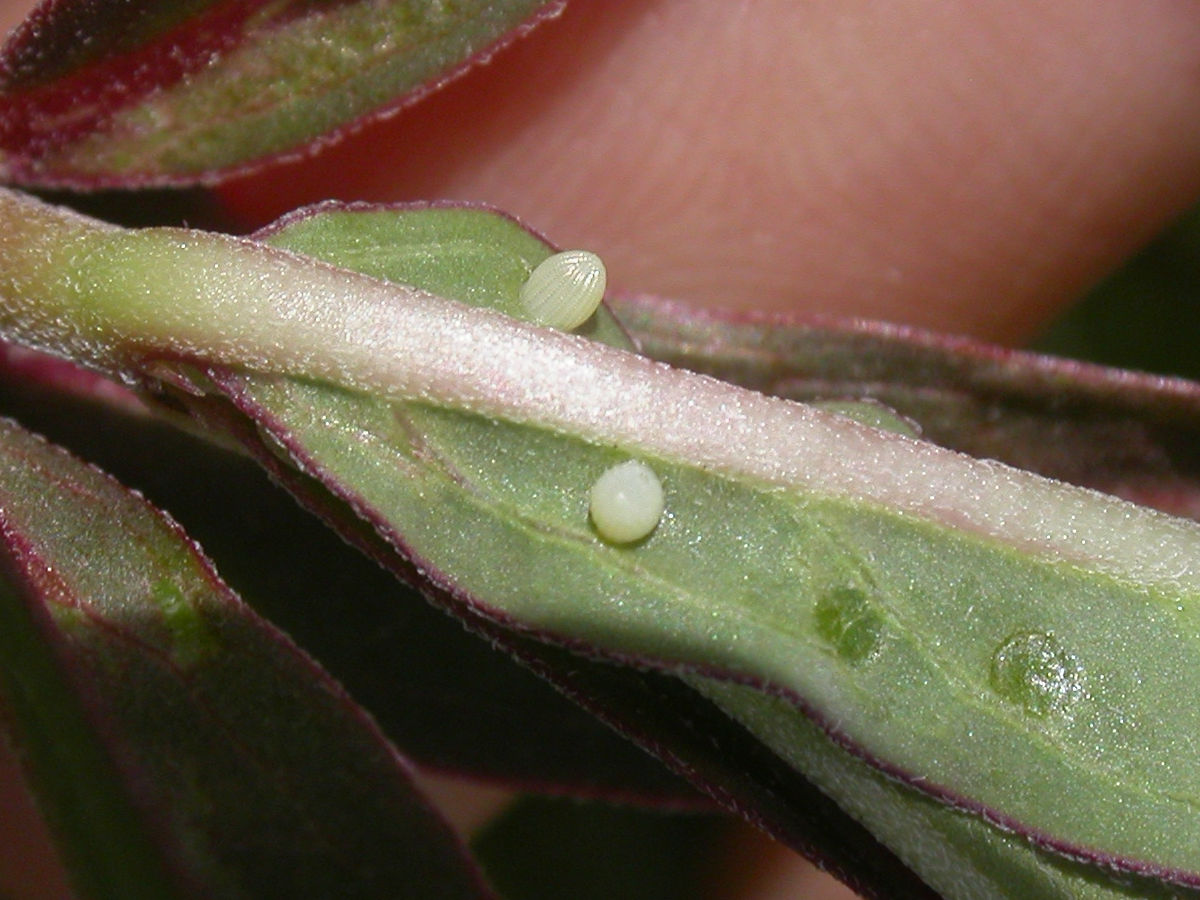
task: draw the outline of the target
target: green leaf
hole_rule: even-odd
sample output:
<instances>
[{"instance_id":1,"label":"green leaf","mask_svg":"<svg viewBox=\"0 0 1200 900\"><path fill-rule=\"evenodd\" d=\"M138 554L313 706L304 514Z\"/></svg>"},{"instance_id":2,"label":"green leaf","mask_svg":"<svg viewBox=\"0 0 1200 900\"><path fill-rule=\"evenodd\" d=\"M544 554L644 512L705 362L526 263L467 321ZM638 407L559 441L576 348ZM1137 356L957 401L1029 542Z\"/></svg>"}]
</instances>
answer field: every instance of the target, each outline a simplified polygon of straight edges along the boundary
<instances>
[{"instance_id":1,"label":"green leaf","mask_svg":"<svg viewBox=\"0 0 1200 900\"><path fill-rule=\"evenodd\" d=\"M1004 890L1012 897L1029 896L1029 890L1058 890L1064 897L1083 889L1101 897L1111 890L1109 880L1095 871L1063 864L1031 852L1022 840L1006 836L987 824L891 784L831 746L817 728L787 706L774 703L765 714L758 711L771 702L759 692L693 680L703 693L727 700L727 711L768 740L787 727L787 740L775 741L777 751L811 777L844 769L839 778L819 782L859 816L885 832L889 843L911 856L914 868L954 895L967 882L973 889ZM494 255L471 276L469 267L455 264L450 240L411 239L422 219L418 213L342 212L307 217L269 237L274 243L359 269L362 258L372 260L369 272L454 297L480 291L487 297L505 294L505 284L490 282L486 274L507 269L498 248L503 245L499 231L486 236ZM456 467L456 476L478 491L477 475L495 465L494 459L528 453L529 465L514 478L509 466L500 477L515 483L579 483L582 479L570 473L540 480L531 470L557 455L553 452L529 453L530 440L484 438L468 433L440 434L427 409L409 409L406 413L409 434L420 434L427 461L432 447L472 447L478 461L464 478L462 467ZM856 595L847 593L850 611L837 602L816 605L816 630L851 662L861 662L874 651L870 612ZM496 561L529 542L500 538L482 547L495 548L477 567L488 573L489 583L473 586L472 596L489 599L495 595ZM281 409L313 408L326 417L331 405L315 397L283 400L273 393L265 400L260 385L249 390L263 406L258 422L272 418ZM568 602L588 592L579 582L595 575L582 565L554 571L547 580L579 571L577 582L561 582L560 593ZM326 448L314 450L312 430L302 436L293 431L288 436L323 463L329 459ZM1029 684L1018 680L1007 687L1039 710L1047 699L1028 690ZM912 841L912 819L931 821L929 832L940 837L932 849L928 838ZM870 814L876 795L889 795L888 815ZM755 565L728 565L732 577L746 579L746 569L765 569L758 559ZM521 558L519 562L535 573L543 569L542 559ZM337 419L361 424L372 419L353 413ZM714 592L721 593L720 581L709 571L705 577ZM454 519L445 526L452 534L467 524ZM737 536L754 547L753 533L743 529ZM390 521L411 522L414 516L407 510ZM447 569L455 576L467 567L458 561ZM511 298L521 279L514 277L506 287ZM443 212L423 220L430 233L436 232L433 219ZM356 477L348 474L341 484L362 485ZM465 224L472 216L461 210L453 215ZM585 518L577 505L573 518L577 526ZM953 848L952 866L945 863L945 848ZM577 458L582 451L576 448L558 458ZM481 554L481 544L471 542L470 553ZM553 628L560 633L579 633L579 629ZM525 260L526 268L536 262L536 254ZM435 504L442 511L454 501ZM343 473L354 467L348 460Z\"/></svg>"},{"instance_id":2,"label":"green leaf","mask_svg":"<svg viewBox=\"0 0 1200 900\"><path fill-rule=\"evenodd\" d=\"M52 825L60 837L79 888L86 897L138 898L242 896L488 897L457 840L414 792L402 762L373 725L328 676L232 596L176 526L113 481L10 423L0 424L0 693Z\"/></svg>"},{"instance_id":3,"label":"green leaf","mask_svg":"<svg viewBox=\"0 0 1200 900\"><path fill-rule=\"evenodd\" d=\"M1200 673L1196 602L1200 579L1200 528L1132 505L647 361L621 351L249 244L189 232L112 230L8 197L10 237L0 238L6 333L125 371L187 372L164 358L205 363L184 386L223 394L254 420L288 463L323 482L405 553L434 585L498 620L590 652L754 685L803 707L839 742L895 777L1068 853L1192 884L1200 879L1198 712L1177 700ZM666 514L647 539L620 547L600 539L588 522L587 491L608 466L632 456L652 465L666 489Z\"/></svg>"},{"instance_id":4,"label":"green leaf","mask_svg":"<svg viewBox=\"0 0 1200 900\"><path fill-rule=\"evenodd\" d=\"M971 724L944 726L952 749L964 731L983 729L987 721L972 708L999 699L999 729L970 743L986 743L997 761L1021 758L1023 741L1059 740L1081 714L1093 718L1074 732L1079 754L1104 753L1095 737L1122 725L1124 733L1107 741L1119 754L1128 740L1131 711L1168 720L1174 706L1170 693L1146 692L1155 705L1129 696L1107 722L1098 722L1080 658L1061 644L1069 609L1052 613L1037 610L1045 595L1074 590L1081 602L1095 602L1104 586L1102 578L1071 586L1069 577L1023 572L1020 557L984 563L996 553L965 536L943 537L948 555L934 568L920 559L930 538L900 518L891 522L876 509L846 513L808 501L802 513L816 522L806 527L791 504L763 502L763 491L728 487L715 497L708 478L680 469L668 481L685 498L647 545L630 551L624 566L595 551L580 490L622 454L538 432L413 405L375 411L361 397L330 399L325 388L257 380L244 386L261 423L270 423L286 409L287 432L275 434L294 458L302 456L332 484L354 494L354 502L398 524L398 538L449 575L457 589L493 604L526 626L660 659L688 659L698 666L722 664L695 651L706 639L734 642L744 637L727 621L727 635L711 634L714 605L704 606L702 594L738 597L744 609L756 593L816 598L812 606L785 604L777 613L776 632L807 631L823 653L851 670L878 665L877 678L862 687L875 698L862 715L876 724L941 716L933 697L897 708L898 693L887 681L937 677L938 667L985 670L963 702ZM478 286L451 261L444 266L460 280L430 279L423 267L407 264L403 226L378 212L308 218L298 241L287 228L271 237L273 243L348 265L368 254L376 261L372 273L455 297ZM1002 639L975 638L975 647L933 654L916 622L953 622L947 609L991 605L1008 589L1007 610L982 610L968 626ZM675 648L651 622L670 591L687 591L698 605L687 650ZM772 640L764 631L751 631L743 640L755 660L740 671L778 685L784 680L761 674ZM912 640L914 666L878 664L889 640ZM1079 631L1081 645L1113 644L1104 624ZM613 597L646 614L634 624L614 621ZM887 581L861 559L900 560L899 571ZM476 275L488 296L504 295L504 285L487 282L483 273L505 268L494 259ZM1047 783L1061 772L1052 752L1042 757ZM945 694L965 693L961 679L942 675ZM1027 732L1005 743L1004 734L1023 715ZM418 442L422 466L394 446ZM784 670L797 647L786 641L777 664ZM1133 605L1132 621L1146 609L1137 597L1112 602ZM391 465L410 477L383 484ZM537 613L528 611L526 592L539 593ZM1113 784L1097 778L1091 790L1107 793ZM629 583L655 578L663 583L648 589ZM580 599L597 596L596 607L581 611ZM354 443L337 434L355 422ZM804 568L795 559L806 556L824 558ZM383 436L379 445L364 444L364 434ZM914 737L923 743L936 735L919 729ZM686 619L676 611L671 625L678 630ZM1116 676L1104 671L1093 676L1112 683ZM738 658L741 648L727 647L727 658ZM1002 782L1013 775L997 771L991 778ZM809 614L807 626L787 622ZM365 473L362 457L377 460ZM1020 860L1027 851L1005 849ZM1037 773L1022 771L1027 785ZM442 467L441 479L425 472ZM1100 823L1099 837L1112 830Z\"/></svg>"},{"instance_id":5,"label":"green leaf","mask_svg":"<svg viewBox=\"0 0 1200 900\"><path fill-rule=\"evenodd\" d=\"M192 0L182 3L70 0L43 4L6 45L0 61L0 175L5 181L46 186L121 186L212 181L270 157L303 151L307 146L365 118L391 112L444 83L542 19L556 15L561 5L543 0L440 2L401 0L326 3Z\"/></svg>"}]
</instances>

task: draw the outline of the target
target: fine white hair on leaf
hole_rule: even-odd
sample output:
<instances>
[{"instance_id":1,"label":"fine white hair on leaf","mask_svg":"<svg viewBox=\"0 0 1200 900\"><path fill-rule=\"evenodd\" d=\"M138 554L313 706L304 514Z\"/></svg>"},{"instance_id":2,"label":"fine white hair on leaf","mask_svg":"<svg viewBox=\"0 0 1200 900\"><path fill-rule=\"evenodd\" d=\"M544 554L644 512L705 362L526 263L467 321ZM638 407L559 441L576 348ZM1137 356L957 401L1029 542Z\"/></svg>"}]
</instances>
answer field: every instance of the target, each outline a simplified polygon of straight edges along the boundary
<instances>
[{"instance_id":1,"label":"fine white hair on leaf","mask_svg":"<svg viewBox=\"0 0 1200 900\"><path fill-rule=\"evenodd\" d=\"M599 536L610 543L622 544L634 542L647 536L657 527L664 510L664 493L660 480L650 467L638 460L628 460L605 471L591 488L589 513Z\"/></svg>"},{"instance_id":2,"label":"fine white hair on leaf","mask_svg":"<svg viewBox=\"0 0 1200 900\"><path fill-rule=\"evenodd\" d=\"M603 262L596 254L582 250L569 250L552 255L536 266L520 290L520 299L527 319L535 324L565 330L577 328L590 318L602 300L606 287L606 272Z\"/></svg>"}]
</instances>

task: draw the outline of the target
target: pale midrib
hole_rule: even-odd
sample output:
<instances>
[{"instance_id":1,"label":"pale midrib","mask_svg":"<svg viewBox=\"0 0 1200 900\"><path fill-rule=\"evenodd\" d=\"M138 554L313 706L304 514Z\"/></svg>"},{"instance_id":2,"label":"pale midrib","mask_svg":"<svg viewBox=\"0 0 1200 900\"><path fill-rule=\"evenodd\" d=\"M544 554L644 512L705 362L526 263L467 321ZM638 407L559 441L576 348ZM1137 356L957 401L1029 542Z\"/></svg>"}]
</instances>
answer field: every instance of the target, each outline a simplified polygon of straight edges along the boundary
<instances>
[{"instance_id":1,"label":"pale midrib","mask_svg":"<svg viewBox=\"0 0 1200 900\"><path fill-rule=\"evenodd\" d=\"M489 310L477 309L247 241L196 232L165 230L158 232L108 232L105 273L113 280L88 294L89 314L114 366L127 364L130 349L166 351L232 366L325 380L395 400L421 400L637 450L776 487L865 501L996 539L1042 557L1062 560L1115 577L1183 592L1200 592L1200 526L1102 495L865 426L786 400L769 397L565 333L542 329ZM41 276L53 286L65 277L90 286L89 270L51 271ZM14 194L0 201L0 215L22 215ZM128 297L155 298L145 309L123 305ZM17 327L9 336L37 344L37 335L22 335ZM0 248L0 265L21 246ZM18 198L20 208L38 202Z\"/></svg>"}]
</instances>

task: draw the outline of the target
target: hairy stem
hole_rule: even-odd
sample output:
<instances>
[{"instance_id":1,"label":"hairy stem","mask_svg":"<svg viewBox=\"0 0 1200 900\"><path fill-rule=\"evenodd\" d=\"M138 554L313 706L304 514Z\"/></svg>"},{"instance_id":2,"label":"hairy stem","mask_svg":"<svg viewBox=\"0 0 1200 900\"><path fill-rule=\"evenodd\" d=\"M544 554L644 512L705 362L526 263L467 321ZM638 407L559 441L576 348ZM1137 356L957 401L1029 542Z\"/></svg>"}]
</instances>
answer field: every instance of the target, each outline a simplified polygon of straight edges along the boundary
<instances>
[{"instance_id":1,"label":"hairy stem","mask_svg":"<svg viewBox=\"0 0 1200 900\"><path fill-rule=\"evenodd\" d=\"M586 340L243 240L184 229L121 230L5 189L0 197L0 336L120 375L151 357L180 358L317 380L397 400L416 400L542 427L776 486L873 502L1104 572L1177 590L1200 590L1196 525L988 461L979 461L790 401L769 397Z\"/></svg>"}]
</instances>

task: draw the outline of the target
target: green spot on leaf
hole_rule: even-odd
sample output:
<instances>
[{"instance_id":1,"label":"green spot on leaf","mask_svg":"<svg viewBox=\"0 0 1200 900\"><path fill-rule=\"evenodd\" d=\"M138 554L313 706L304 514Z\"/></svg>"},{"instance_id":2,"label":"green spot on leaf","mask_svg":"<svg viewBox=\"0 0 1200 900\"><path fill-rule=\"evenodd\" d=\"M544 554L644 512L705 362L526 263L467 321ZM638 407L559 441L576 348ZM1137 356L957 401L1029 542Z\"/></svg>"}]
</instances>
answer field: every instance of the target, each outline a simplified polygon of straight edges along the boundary
<instances>
[{"instance_id":1,"label":"green spot on leaf","mask_svg":"<svg viewBox=\"0 0 1200 900\"><path fill-rule=\"evenodd\" d=\"M814 612L818 635L830 644L839 657L852 664L861 662L873 655L881 642L884 626L882 618L874 608L866 593L860 589L848 587L840 587L826 593L818 601Z\"/></svg>"},{"instance_id":2,"label":"green spot on leaf","mask_svg":"<svg viewBox=\"0 0 1200 900\"><path fill-rule=\"evenodd\" d=\"M200 662L216 653L218 649L218 642L200 610L174 581L163 578L152 587L151 599L162 615L164 623L170 635L172 656L178 664L186 667Z\"/></svg>"}]
</instances>

